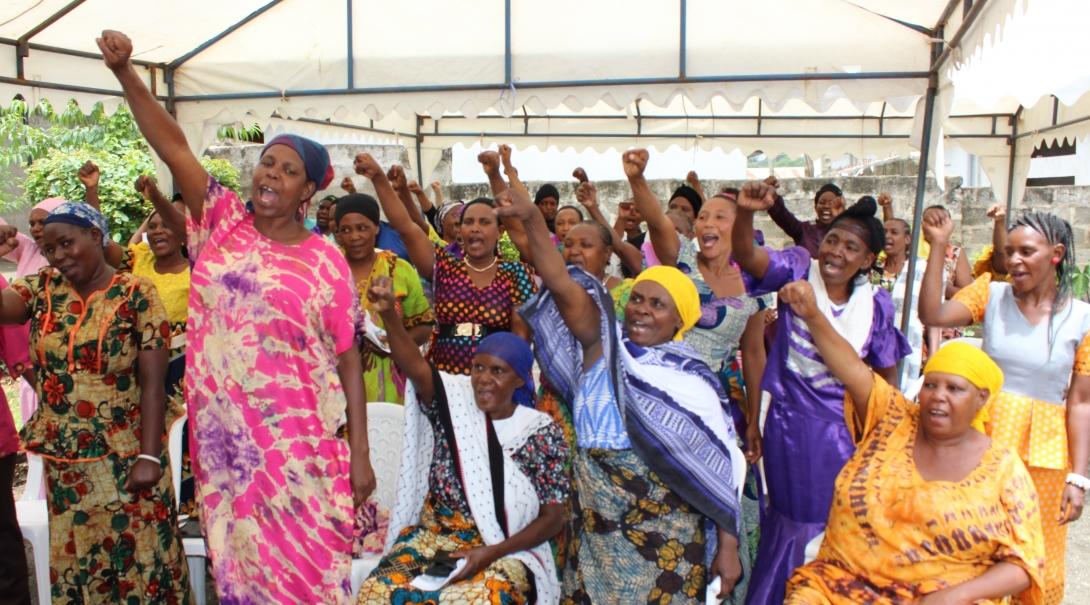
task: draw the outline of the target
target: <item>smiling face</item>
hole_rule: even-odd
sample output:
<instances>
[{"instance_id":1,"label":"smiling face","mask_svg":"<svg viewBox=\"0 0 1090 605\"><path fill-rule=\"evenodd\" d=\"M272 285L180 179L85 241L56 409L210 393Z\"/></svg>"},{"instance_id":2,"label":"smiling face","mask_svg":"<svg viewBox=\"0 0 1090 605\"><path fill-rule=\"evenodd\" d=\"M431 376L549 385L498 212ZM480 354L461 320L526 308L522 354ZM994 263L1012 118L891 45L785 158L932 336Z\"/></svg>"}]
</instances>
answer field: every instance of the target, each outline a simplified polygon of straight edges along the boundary
<instances>
[{"instance_id":1,"label":"smiling face","mask_svg":"<svg viewBox=\"0 0 1090 605\"><path fill-rule=\"evenodd\" d=\"M925 376L919 395L920 428L928 438L940 440L960 437L970 430L972 421L989 396L987 389L979 389L962 376L938 372L929 372Z\"/></svg>"},{"instance_id":2,"label":"smiling face","mask_svg":"<svg viewBox=\"0 0 1090 605\"><path fill-rule=\"evenodd\" d=\"M657 346L671 341L682 325L680 315L673 299L662 285L649 281L642 281L633 286L625 311L625 326L628 337L635 344L646 347Z\"/></svg>"},{"instance_id":3,"label":"smiling face","mask_svg":"<svg viewBox=\"0 0 1090 605\"><path fill-rule=\"evenodd\" d=\"M586 223L581 223L570 229L563 241L564 247L563 254L565 263L579 267L598 278L603 280L612 250L606 244L599 229L594 225Z\"/></svg>"},{"instance_id":4,"label":"smiling face","mask_svg":"<svg viewBox=\"0 0 1090 605\"><path fill-rule=\"evenodd\" d=\"M819 196L815 202L816 222L821 225L829 225L844 209L844 198L831 191L826 191Z\"/></svg>"},{"instance_id":5,"label":"smiling face","mask_svg":"<svg viewBox=\"0 0 1090 605\"><path fill-rule=\"evenodd\" d=\"M102 244L102 233L97 229L90 229L64 223L53 223L44 226L42 236L42 252L51 265L60 271L65 278L75 286L79 287L89 282L104 264L104 250Z\"/></svg>"},{"instance_id":6,"label":"smiling face","mask_svg":"<svg viewBox=\"0 0 1090 605\"><path fill-rule=\"evenodd\" d=\"M897 219L892 219L884 223L885 237L886 242L884 249L887 257L895 257L899 258L906 255L910 245L911 233L904 221Z\"/></svg>"},{"instance_id":7,"label":"smiling face","mask_svg":"<svg viewBox=\"0 0 1090 605\"><path fill-rule=\"evenodd\" d=\"M877 256L869 250L862 236L856 231L864 228L853 221L842 221L830 230L822 241L818 251L818 261L820 273L827 285L843 285L848 283L861 271L872 267Z\"/></svg>"},{"instance_id":8,"label":"smiling face","mask_svg":"<svg viewBox=\"0 0 1090 605\"><path fill-rule=\"evenodd\" d=\"M708 199L702 207L695 224L695 233L701 257L707 260L717 259L730 254L731 250L731 232L736 215L736 208L735 203L723 197L717 196Z\"/></svg>"},{"instance_id":9,"label":"smiling face","mask_svg":"<svg viewBox=\"0 0 1090 605\"><path fill-rule=\"evenodd\" d=\"M1063 244L1052 245L1043 234L1027 226L1020 226L1013 229L1008 233L1005 251L1007 258L1007 272L1011 279L1012 288L1018 293L1029 292L1050 281L1054 282L1056 278L1056 266L1051 263L1053 257L1063 258L1065 251Z\"/></svg>"},{"instance_id":10,"label":"smiling face","mask_svg":"<svg viewBox=\"0 0 1090 605\"><path fill-rule=\"evenodd\" d=\"M566 207L561 209L556 213L555 224L555 233L558 239L563 242L569 231L583 221L582 217L576 209L572 207Z\"/></svg>"},{"instance_id":11,"label":"smiling face","mask_svg":"<svg viewBox=\"0 0 1090 605\"><path fill-rule=\"evenodd\" d=\"M468 205L462 215L461 227L459 231L463 250L469 259L489 259L495 254L496 245L500 235L497 220L491 207L482 203Z\"/></svg>"},{"instance_id":12,"label":"smiling face","mask_svg":"<svg viewBox=\"0 0 1090 605\"><path fill-rule=\"evenodd\" d=\"M476 403L479 409L495 418L507 418L513 411L515 405L512 401L514 392L524 384L512 367L500 358L491 355L478 353L473 357L470 377Z\"/></svg>"},{"instance_id":13,"label":"smiling face","mask_svg":"<svg viewBox=\"0 0 1090 605\"><path fill-rule=\"evenodd\" d=\"M693 205L689 200L681 196L677 196L668 201L668 209L678 211L686 215L691 221L695 221L697 218Z\"/></svg>"},{"instance_id":14,"label":"smiling face","mask_svg":"<svg viewBox=\"0 0 1090 605\"><path fill-rule=\"evenodd\" d=\"M49 213L41 209L33 209L29 215L29 229L31 236L40 249L42 245L42 233L44 226L44 222Z\"/></svg>"},{"instance_id":15,"label":"smiling face","mask_svg":"<svg viewBox=\"0 0 1090 605\"><path fill-rule=\"evenodd\" d=\"M335 236L336 241L345 251L346 258L351 262L363 261L371 257L374 253L378 227L368 218L357 212L348 212L337 223L337 230Z\"/></svg>"},{"instance_id":16,"label":"smiling face","mask_svg":"<svg viewBox=\"0 0 1090 605\"><path fill-rule=\"evenodd\" d=\"M277 144L268 148L262 156L254 172L252 180L252 198L255 216L266 218L294 217L300 205L315 194L315 184L307 180L305 168L301 157L291 148L285 145Z\"/></svg>"},{"instance_id":17,"label":"smiling face","mask_svg":"<svg viewBox=\"0 0 1090 605\"><path fill-rule=\"evenodd\" d=\"M154 213L148 221L147 230L147 238L150 249L157 258L168 258L173 256L180 252L183 243L172 230L168 228L159 213ZM174 205L178 208L178 203Z\"/></svg>"}]
</instances>

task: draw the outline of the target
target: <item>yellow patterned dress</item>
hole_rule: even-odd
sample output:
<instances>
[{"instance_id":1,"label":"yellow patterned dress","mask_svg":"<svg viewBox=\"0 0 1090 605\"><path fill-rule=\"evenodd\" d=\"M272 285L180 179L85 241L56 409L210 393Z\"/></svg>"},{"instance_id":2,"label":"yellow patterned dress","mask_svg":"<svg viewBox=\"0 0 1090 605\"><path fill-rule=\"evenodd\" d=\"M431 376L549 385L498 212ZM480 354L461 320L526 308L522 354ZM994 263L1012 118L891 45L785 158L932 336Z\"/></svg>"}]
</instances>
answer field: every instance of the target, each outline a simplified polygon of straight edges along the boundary
<instances>
[{"instance_id":1,"label":"yellow patterned dress","mask_svg":"<svg viewBox=\"0 0 1090 605\"><path fill-rule=\"evenodd\" d=\"M35 275L16 280L11 287L26 303L30 312L31 356L35 360L40 406L20 434L26 450L44 457L49 511L51 592L53 603L189 603L187 570L175 521L175 504L165 444L162 450L164 473L156 486L131 494L124 487L130 468L140 451L140 388L135 365L140 351L164 348L169 330L164 309L152 284L123 271L115 274L108 286L83 299L60 273L47 267Z\"/></svg>"},{"instance_id":2,"label":"yellow patterned dress","mask_svg":"<svg viewBox=\"0 0 1090 605\"><path fill-rule=\"evenodd\" d=\"M1018 309L1009 284L991 281L991 274L986 273L955 295L954 299L969 308L974 322L983 322L984 333L983 348L1005 373L1004 389L992 406L986 427L989 435L999 443L1018 453L1032 476L1040 501L1047 562L1044 579L1045 604L1056 605L1063 601L1067 526L1057 523L1067 474L1070 469L1066 420L1066 389L1073 375L1090 376L1090 305L1074 299L1058 310L1050 323L1047 318L1036 324L1029 324Z\"/></svg>"},{"instance_id":3,"label":"yellow patterned dress","mask_svg":"<svg viewBox=\"0 0 1090 605\"><path fill-rule=\"evenodd\" d=\"M849 400L846 404L846 420L859 447L836 478L834 498L822 547L816 559L795 571L788 583L786 605L912 604L924 595L977 578L998 562L1007 562L1023 568L1030 575L1031 587L1019 596L1023 603L1041 603L1045 555L1040 525L1041 515L1030 476L1015 452L994 439L977 467L961 481L926 481L918 474L912 453L917 433L919 407L905 400L902 394L875 374L866 419L857 417ZM1007 599L978 601L977 605L1004 603Z\"/></svg>"}]
</instances>

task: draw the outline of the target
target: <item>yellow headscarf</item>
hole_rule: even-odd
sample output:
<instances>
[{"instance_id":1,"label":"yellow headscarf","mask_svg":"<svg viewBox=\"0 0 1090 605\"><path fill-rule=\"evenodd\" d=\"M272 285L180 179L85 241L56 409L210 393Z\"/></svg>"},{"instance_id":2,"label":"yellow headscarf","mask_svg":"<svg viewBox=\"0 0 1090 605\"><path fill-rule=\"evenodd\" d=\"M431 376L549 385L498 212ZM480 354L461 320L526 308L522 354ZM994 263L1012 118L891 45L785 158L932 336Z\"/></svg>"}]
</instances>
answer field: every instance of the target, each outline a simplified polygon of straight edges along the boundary
<instances>
[{"instance_id":1,"label":"yellow headscarf","mask_svg":"<svg viewBox=\"0 0 1090 605\"><path fill-rule=\"evenodd\" d=\"M639 274L633 283L633 287L641 282L648 281L661 285L671 296L679 313L683 325L674 336L675 341L681 340L686 332L695 325L701 314L699 295L695 286L690 278L676 268L663 265L658 265L646 269Z\"/></svg>"},{"instance_id":2,"label":"yellow headscarf","mask_svg":"<svg viewBox=\"0 0 1090 605\"><path fill-rule=\"evenodd\" d=\"M1004 379L1003 372L989 356L978 348L965 342L950 342L942 347L930 358L923 371L924 375L933 372L945 373L963 377L975 386L989 391L989 399L981 408L972 422L972 427L984 433L984 425L989 419L989 408L1002 388Z\"/></svg>"}]
</instances>

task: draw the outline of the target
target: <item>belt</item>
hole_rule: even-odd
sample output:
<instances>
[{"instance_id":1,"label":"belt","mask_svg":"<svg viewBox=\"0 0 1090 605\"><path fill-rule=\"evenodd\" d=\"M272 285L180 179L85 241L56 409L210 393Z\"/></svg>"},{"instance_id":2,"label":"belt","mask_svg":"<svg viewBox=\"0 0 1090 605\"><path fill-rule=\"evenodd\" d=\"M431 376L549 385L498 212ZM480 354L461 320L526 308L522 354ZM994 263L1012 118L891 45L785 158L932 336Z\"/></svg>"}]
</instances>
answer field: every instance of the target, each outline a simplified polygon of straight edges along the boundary
<instances>
[{"instance_id":1,"label":"belt","mask_svg":"<svg viewBox=\"0 0 1090 605\"><path fill-rule=\"evenodd\" d=\"M475 338L482 338L498 329L486 325L470 322L464 322L456 324L440 324L438 328L438 337L443 338L466 337Z\"/></svg>"}]
</instances>

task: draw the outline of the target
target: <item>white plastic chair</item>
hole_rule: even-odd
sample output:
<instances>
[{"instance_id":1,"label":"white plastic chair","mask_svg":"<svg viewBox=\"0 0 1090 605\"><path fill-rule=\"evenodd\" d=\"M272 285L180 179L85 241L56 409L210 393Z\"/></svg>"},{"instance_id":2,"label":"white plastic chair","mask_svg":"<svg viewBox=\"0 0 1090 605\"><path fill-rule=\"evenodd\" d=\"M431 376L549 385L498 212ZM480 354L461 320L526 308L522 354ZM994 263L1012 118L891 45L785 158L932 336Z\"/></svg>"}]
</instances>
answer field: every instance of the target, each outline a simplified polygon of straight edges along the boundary
<instances>
[{"instance_id":1,"label":"white plastic chair","mask_svg":"<svg viewBox=\"0 0 1090 605\"><path fill-rule=\"evenodd\" d=\"M383 402L369 402L367 409L368 437L371 461L376 477L376 487L373 497L381 508L391 511L396 504L397 484L399 474L403 441L404 409L402 405ZM371 555L366 557L352 560L351 577L351 589L354 597L364 580L377 565L381 557L376 555Z\"/></svg>"},{"instance_id":2,"label":"white plastic chair","mask_svg":"<svg viewBox=\"0 0 1090 605\"><path fill-rule=\"evenodd\" d=\"M188 567L193 600L196 605L205 605L207 600L206 589L206 560L207 556L204 538L183 537L182 544ZM168 439L168 454L170 462L175 502L180 503L182 452L182 445L183 429L188 419L183 414L170 428Z\"/></svg>"},{"instance_id":3,"label":"white plastic chair","mask_svg":"<svg viewBox=\"0 0 1090 605\"><path fill-rule=\"evenodd\" d=\"M51 602L49 570L50 553L48 511L46 500L39 495L43 493L44 481L44 465L40 456L27 453L28 473L24 493L16 504L16 511L22 536L32 545L36 585L39 603L47 603Z\"/></svg>"}]
</instances>

